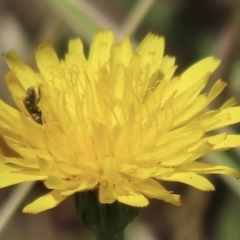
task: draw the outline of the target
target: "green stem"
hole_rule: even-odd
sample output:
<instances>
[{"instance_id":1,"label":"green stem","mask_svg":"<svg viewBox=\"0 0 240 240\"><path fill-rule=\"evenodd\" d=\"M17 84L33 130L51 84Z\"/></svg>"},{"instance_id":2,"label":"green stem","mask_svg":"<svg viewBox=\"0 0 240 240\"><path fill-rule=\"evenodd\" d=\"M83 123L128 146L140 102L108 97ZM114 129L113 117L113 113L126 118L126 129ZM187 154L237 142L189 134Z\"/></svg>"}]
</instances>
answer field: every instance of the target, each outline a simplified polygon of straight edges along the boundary
<instances>
[{"instance_id":1,"label":"green stem","mask_svg":"<svg viewBox=\"0 0 240 240\"><path fill-rule=\"evenodd\" d=\"M96 234L97 238L96 240L124 240L124 229L123 231L116 233L102 233Z\"/></svg>"},{"instance_id":2,"label":"green stem","mask_svg":"<svg viewBox=\"0 0 240 240\"><path fill-rule=\"evenodd\" d=\"M135 217L139 215L141 208L134 207L126 205L116 201L110 204L103 204L99 202L99 191L100 190L96 189L92 191L80 192L75 194L76 211L78 216L87 227L95 233L97 240L124 240L124 231L127 225L133 221Z\"/></svg>"}]
</instances>

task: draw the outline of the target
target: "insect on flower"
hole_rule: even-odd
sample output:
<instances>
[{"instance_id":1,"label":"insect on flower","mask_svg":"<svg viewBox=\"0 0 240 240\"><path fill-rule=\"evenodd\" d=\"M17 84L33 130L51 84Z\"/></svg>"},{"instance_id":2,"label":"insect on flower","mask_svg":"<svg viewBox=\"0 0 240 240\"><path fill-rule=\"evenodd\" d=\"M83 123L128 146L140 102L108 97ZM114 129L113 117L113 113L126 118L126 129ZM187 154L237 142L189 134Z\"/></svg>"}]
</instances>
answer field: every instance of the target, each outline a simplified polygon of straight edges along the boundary
<instances>
[{"instance_id":1,"label":"insect on flower","mask_svg":"<svg viewBox=\"0 0 240 240\"><path fill-rule=\"evenodd\" d=\"M42 113L38 106L39 100L40 102L41 94L39 89L38 87L38 91L33 87L29 87L27 90L26 95L23 101L24 104L27 110L32 117L37 123L42 124Z\"/></svg>"}]
</instances>

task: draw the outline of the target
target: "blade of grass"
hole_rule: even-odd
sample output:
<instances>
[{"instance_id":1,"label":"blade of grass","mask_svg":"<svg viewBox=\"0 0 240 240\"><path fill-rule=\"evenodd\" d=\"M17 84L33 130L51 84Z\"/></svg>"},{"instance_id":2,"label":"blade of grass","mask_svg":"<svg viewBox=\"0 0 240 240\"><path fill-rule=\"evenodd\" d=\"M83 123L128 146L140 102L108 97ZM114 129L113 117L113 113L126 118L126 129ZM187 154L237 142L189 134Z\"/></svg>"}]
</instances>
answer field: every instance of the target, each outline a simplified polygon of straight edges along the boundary
<instances>
[{"instance_id":1,"label":"blade of grass","mask_svg":"<svg viewBox=\"0 0 240 240\"><path fill-rule=\"evenodd\" d=\"M82 9L77 7L69 1L63 0L45 0L48 4L52 6L61 17L75 32L81 34L83 38L84 37L86 41L90 42L92 39L93 34L99 29L99 24L90 18L89 17L87 13Z\"/></svg>"},{"instance_id":2,"label":"blade of grass","mask_svg":"<svg viewBox=\"0 0 240 240\"><path fill-rule=\"evenodd\" d=\"M34 185L33 181L28 183L24 183L17 186L15 188L11 194L1 206L0 211L0 232L2 231L13 215L17 209L28 193L32 188Z\"/></svg>"},{"instance_id":3,"label":"blade of grass","mask_svg":"<svg viewBox=\"0 0 240 240\"><path fill-rule=\"evenodd\" d=\"M126 33L130 33L132 34L136 30L140 23L143 19L153 4L154 2L154 0L142 0L138 2L131 11L129 15L124 19L122 26L122 31Z\"/></svg>"}]
</instances>

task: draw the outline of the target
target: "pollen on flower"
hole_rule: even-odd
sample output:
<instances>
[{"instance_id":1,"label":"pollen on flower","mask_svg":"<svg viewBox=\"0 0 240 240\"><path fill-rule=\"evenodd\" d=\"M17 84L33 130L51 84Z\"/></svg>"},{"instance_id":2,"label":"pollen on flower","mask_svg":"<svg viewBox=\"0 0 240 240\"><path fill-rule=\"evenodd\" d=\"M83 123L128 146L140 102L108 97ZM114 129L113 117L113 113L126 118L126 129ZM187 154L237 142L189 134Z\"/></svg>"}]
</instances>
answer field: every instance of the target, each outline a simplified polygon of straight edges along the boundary
<instances>
[{"instance_id":1,"label":"pollen on flower","mask_svg":"<svg viewBox=\"0 0 240 240\"><path fill-rule=\"evenodd\" d=\"M221 62L213 57L205 58L192 66L179 76L173 75L176 68L174 57L164 56L164 39L149 33L136 50L132 48L130 37L126 35L120 43L116 43L112 31L100 31L95 35L88 58L84 56L82 41L78 38L70 40L68 52L63 59L59 59L50 42L41 44L36 53L36 61L40 72L35 72L20 59L15 52L9 52L5 57L10 69L6 76L6 81L18 108L14 109L0 100L0 128L2 136L10 148L17 154L13 157L6 152L0 151L1 157L0 188L28 181L42 181L50 191L25 207L24 212L36 213L55 207L70 195L80 192L98 189L100 203L111 204L116 201L132 206L141 207L148 205L148 198L160 199L178 206L181 205L180 196L168 190L163 186L165 181L181 182L205 191L211 191L215 188L202 174L223 174L240 178L240 173L231 168L197 161L200 157L211 151L219 151L240 146L240 135L221 133L216 134L211 131L240 122L240 107L236 106L236 99L232 98L219 109L206 111L206 107L227 87L225 82L218 80L207 95L202 93L211 75ZM29 89L40 89L41 96L32 100L34 112L23 104Z\"/></svg>"}]
</instances>

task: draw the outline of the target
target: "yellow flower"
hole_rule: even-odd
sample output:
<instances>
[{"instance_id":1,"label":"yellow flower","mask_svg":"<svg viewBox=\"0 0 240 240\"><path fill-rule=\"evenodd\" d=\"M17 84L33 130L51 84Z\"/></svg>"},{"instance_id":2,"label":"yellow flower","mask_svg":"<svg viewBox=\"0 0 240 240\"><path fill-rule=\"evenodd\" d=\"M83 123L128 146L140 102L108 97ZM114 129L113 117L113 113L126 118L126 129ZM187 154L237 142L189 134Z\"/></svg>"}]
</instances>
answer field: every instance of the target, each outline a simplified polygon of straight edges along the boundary
<instances>
[{"instance_id":1,"label":"yellow flower","mask_svg":"<svg viewBox=\"0 0 240 240\"><path fill-rule=\"evenodd\" d=\"M212 191L215 187L201 174L222 174L240 177L238 172L230 168L196 161L201 156L212 151L221 151L233 147L240 146L240 136L225 133L209 134L214 130L240 121L240 107L233 107L236 102L234 98L229 100L220 109L204 112L205 107L222 92L226 85L222 80L217 81L209 93L202 93L212 73L221 61L209 57L195 64L179 76L172 77L176 68L174 58L164 55L164 39L152 34L148 34L134 53L130 39L127 35L121 43L116 43L112 31L100 31L94 38L88 59L84 57L82 41L76 38L69 42L69 49L64 60L59 60L52 46L48 43L41 44L36 53L36 61L40 71L37 73L21 61L15 52L10 52L5 56L10 69L6 76L7 83L19 110L17 110L0 101L0 131L6 142L18 155L11 157L2 154L0 165L0 187L31 181L43 181L50 192L36 200L24 208L24 212L37 213L54 207L71 195L77 192L99 189L99 202L111 204L116 201L132 206L143 207L149 204L148 198L160 199L177 205L181 204L180 197L163 187L164 181L171 181L184 183L205 191ZM30 109L29 104L34 105Z\"/></svg>"}]
</instances>

